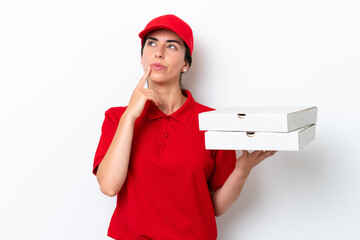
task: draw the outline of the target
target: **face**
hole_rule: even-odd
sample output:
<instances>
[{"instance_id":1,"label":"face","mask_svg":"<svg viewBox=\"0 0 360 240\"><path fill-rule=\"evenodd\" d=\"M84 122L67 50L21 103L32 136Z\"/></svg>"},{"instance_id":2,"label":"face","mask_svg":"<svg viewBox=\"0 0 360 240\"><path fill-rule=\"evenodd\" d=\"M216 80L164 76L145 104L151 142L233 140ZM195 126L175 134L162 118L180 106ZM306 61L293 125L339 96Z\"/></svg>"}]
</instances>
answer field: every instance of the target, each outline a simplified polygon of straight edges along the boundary
<instances>
[{"instance_id":1,"label":"face","mask_svg":"<svg viewBox=\"0 0 360 240\"><path fill-rule=\"evenodd\" d=\"M152 68L150 77L150 80L155 82L162 83L175 83L179 82L180 74L184 69L188 69L189 67L188 63L185 60L185 46L183 40L175 33L171 31L167 30L157 30L150 33L147 37L143 51L141 59L143 66L145 72L148 66Z\"/></svg>"}]
</instances>

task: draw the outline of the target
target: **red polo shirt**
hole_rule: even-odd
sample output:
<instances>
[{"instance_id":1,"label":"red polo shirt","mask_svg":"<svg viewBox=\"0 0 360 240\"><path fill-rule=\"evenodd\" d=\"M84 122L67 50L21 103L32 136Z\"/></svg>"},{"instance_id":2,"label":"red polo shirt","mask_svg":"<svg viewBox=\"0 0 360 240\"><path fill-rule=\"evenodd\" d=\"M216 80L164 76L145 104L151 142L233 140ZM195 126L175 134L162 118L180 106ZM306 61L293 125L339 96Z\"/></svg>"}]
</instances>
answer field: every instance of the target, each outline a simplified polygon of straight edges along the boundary
<instances>
[{"instance_id":1,"label":"red polo shirt","mask_svg":"<svg viewBox=\"0 0 360 240\"><path fill-rule=\"evenodd\" d=\"M176 112L167 115L160 111L152 101L147 101L141 116L135 121L133 139L129 164L128 174L123 186L117 195L117 205L112 217L108 231L108 236L117 239L157 239L175 240L180 239L212 240L217 238L217 227L211 197L209 191L215 191L222 186L235 167L236 161L236 154L234 150L205 150L204 131L199 131L198 114L213 109L195 102L189 90L183 90L188 99ZM99 144L94 158L93 173L96 174L97 167L105 155L112 140L121 117L127 107L112 107L106 111Z\"/></svg>"}]
</instances>

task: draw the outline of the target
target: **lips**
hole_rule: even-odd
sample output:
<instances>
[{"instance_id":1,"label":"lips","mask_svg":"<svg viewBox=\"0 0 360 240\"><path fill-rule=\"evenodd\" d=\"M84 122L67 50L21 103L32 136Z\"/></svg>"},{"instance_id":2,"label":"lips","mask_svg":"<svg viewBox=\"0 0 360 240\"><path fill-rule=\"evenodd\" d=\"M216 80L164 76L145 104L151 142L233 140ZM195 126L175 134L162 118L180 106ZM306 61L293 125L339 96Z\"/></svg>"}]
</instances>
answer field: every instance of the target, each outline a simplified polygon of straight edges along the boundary
<instances>
[{"instance_id":1,"label":"lips","mask_svg":"<svg viewBox=\"0 0 360 240\"><path fill-rule=\"evenodd\" d=\"M154 63L150 65L152 69L157 70L162 70L166 68L166 67L159 63Z\"/></svg>"}]
</instances>

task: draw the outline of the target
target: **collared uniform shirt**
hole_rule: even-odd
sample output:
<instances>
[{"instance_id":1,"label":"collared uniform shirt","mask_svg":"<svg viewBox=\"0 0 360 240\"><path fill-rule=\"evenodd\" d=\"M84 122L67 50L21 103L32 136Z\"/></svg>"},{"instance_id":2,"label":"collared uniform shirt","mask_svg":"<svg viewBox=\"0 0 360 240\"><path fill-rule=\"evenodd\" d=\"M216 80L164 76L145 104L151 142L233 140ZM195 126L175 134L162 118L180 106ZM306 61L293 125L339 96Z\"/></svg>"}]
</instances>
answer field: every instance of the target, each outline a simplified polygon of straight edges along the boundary
<instances>
[{"instance_id":1,"label":"collared uniform shirt","mask_svg":"<svg viewBox=\"0 0 360 240\"><path fill-rule=\"evenodd\" d=\"M236 164L236 154L234 150L206 150L204 132L199 130L198 113L209 111L215 109L196 103L190 91L183 89L184 94L187 98L184 104L174 113L167 115L160 111L152 101L147 101L141 115L135 122L127 177L117 196L116 208L112 216L107 236L117 239L139 239L174 240L181 239L212 240L217 238L217 227L210 192L220 188L234 169ZM93 172L96 176L97 167L105 155L111 143L122 115L127 107L113 107L106 110L100 140L95 155L93 167Z\"/></svg>"}]
</instances>

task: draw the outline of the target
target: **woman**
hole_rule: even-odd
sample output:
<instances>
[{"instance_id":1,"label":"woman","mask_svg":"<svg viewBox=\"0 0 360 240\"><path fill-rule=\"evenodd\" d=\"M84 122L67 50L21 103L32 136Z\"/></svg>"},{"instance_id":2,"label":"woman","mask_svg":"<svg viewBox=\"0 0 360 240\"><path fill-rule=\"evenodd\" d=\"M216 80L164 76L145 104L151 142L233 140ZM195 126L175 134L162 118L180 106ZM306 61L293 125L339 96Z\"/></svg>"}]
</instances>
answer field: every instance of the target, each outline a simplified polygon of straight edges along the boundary
<instances>
[{"instance_id":1,"label":"woman","mask_svg":"<svg viewBox=\"0 0 360 240\"><path fill-rule=\"evenodd\" d=\"M190 68L193 48L193 37L191 27L175 15L165 15L151 20L139 35L142 41L141 60L145 73L134 90L127 107L112 107L106 111L100 141L95 155L93 172L97 177L102 192L109 196L117 196L117 205L111 220L108 235L115 239L217 239L217 233L215 217L224 213L238 197L249 173L256 164L275 153L271 151L256 151L252 153L244 152L238 160L234 150L205 150L204 133L199 131L198 114L212 109L196 102L189 91L181 88L181 75ZM148 89L143 87L148 79Z\"/></svg>"}]
</instances>

